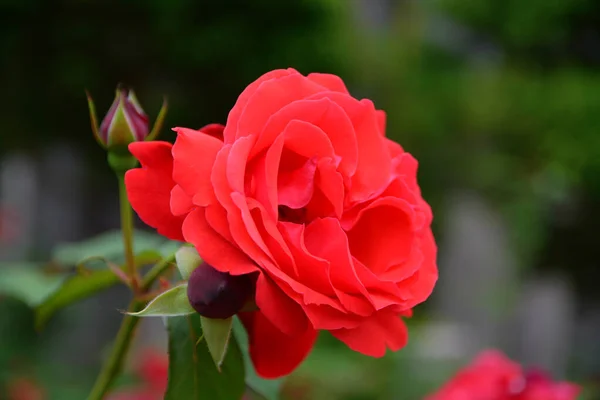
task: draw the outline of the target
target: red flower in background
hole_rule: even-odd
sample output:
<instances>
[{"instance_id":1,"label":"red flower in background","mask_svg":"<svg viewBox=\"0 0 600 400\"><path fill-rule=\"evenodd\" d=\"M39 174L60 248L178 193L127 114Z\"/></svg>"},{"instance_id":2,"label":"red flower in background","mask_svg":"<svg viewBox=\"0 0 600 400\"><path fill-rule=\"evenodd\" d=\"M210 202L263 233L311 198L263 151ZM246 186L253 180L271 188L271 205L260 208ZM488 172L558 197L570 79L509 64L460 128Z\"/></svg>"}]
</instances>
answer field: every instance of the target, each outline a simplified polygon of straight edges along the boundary
<instances>
[{"instance_id":1,"label":"red flower in background","mask_svg":"<svg viewBox=\"0 0 600 400\"><path fill-rule=\"evenodd\" d=\"M580 390L579 386L566 382L554 382L545 374L538 372L532 372L524 373L520 365L512 361L497 351L486 351L478 356L469 366L462 370L434 395L430 396L425 400L575 400Z\"/></svg>"},{"instance_id":2,"label":"red flower in background","mask_svg":"<svg viewBox=\"0 0 600 400\"><path fill-rule=\"evenodd\" d=\"M216 269L233 275L254 274L256 279L256 303L260 311L239 314L250 336L250 354L258 373L264 377L276 377L290 373L311 351L318 330L327 330L354 350L375 357L383 356L387 349L398 350L407 343L406 327L400 316L410 316L412 308L429 297L437 279L436 246L430 228L432 217L430 208L422 198L416 178L417 161L399 145L385 137L385 115L368 100L357 100L350 95L339 77L326 74L311 74L306 77L292 69L271 71L247 86L229 114L226 126L211 125L199 130L176 128L178 138L174 145L164 142L137 142L128 147L143 167L129 171L126 176L129 199L142 220L169 238L194 244L201 257Z\"/></svg>"},{"instance_id":3,"label":"red flower in background","mask_svg":"<svg viewBox=\"0 0 600 400\"><path fill-rule=\"evenodd\" d=\"M107 400L162 400L166 391L168 382L168 358L167 354L161 352L150 350L145 350L137 361L136 373L141 380L141 384L137 387L133 388L120 390L110 395Z\"/></svg>"},{"instance_id":4,"label":"red flower in background","mask_svg":"<svg viewBox=\"0 0 600 400\"><path fill-rule=\"evenodd\" d=\"M139 359L137 369L137 374L142 378L144 383L153 390L161 394L162 395L166 391L168 382L168 356L166 353L152 350L146 350Z\"/></svg>"},{"instance_id":5,"label":"red flower in background","mask_svg":"<svg viewBox=\"0 0 600 400\"><path fill-rule=\"evenodd\" d=\"M46 400L46 396L45 392L34 380L23 377L18 378L13 380L8 384L6 396L7 400Z\"/></svg>"},{"instance_id":6,"label":"red flower in background","mask_svg":"<svg viewBox=\"0 0 600 400\"><path fill-rule=\"evenodd\" d=\"M18 226L18 216L16 211L0 203L0 243L9 243L18 238L20 233Z\"/></svg>"}]
</instances>

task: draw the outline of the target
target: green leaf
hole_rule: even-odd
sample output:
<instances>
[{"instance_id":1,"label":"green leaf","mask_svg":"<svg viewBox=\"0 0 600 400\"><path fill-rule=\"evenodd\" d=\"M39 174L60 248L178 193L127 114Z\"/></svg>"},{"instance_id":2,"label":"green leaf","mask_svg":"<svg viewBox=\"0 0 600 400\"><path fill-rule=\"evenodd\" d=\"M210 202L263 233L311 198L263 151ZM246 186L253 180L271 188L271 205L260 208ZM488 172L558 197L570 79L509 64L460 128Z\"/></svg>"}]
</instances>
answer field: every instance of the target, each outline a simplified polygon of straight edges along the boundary
<instances>
[{"instance_id":1,"label":"green leaf","mask_svg":"<svg viewBox=\"0 0 600 400\"><path fill-rule=\"evenodd\" d=\"M236 316L233 323L233 333L242 351L246 372L246 384L255 393L267 400L278 400L281 387L283 383L283 379L271 379L267 380L258 376L251 361L249 354L248 336L244 327Z\"/></svg>"},{"instance_id":2,"label":"green leaf","mask_svg":"<svg viewBox=\"0 0 600 400\"><path fill-rule=\"evenodd\" d=\"M229 350L226 355L220 373L216 369L214 363L206 345L203 341L197 343L202 334L202 330L199 315L195 314L190 316L169 318L166 320L169 336L169 382L165 400L240 400L245 392L244 375L244 363L240 349L235 338L231 338Z\"/></svg>"},{"instance_id":3,"label":"green leaf","mask_svg":"<svg viewBox=\"0 0 600 400\"><path fill-rule=\"evenodd\" d=\"M194 247L186 246L182 246L176 253L176 263L181 275L184 280L188 280L191 274L202 262L202 260Z\"/></svg>"},{"instance_id":4,"label":"green leaf","mask_svg":"<svg viewBox=\"0 0 600 400\"><path fill-rule=\"evenodd\" d=\"M37 304L36 312L36 328L41 329L46 323L57 311L78 301L92 296L100 291L105 290L120 282L120 280L114 272L109 269L96 269L74 274L63 281L62 285L56 285L50 295L45 297L43 302ZM135 256L135 262L138 267L155 260L156 254L149 251L147 251ZM120 269L124 270L123 265Z\"/></svg>"},{"instance_id":5,"label":"green leaf","mask_svg":"<svg viewBox=\"0 0 600 400\"><path fill-rule=\"evenodd\" d=\"M36 308L36 328L41 329L49 319L53 316L55 312L79 300L89 297L98 292L114 285L120 281L112 271L107 270L95 270L85 274L77 274L68 279L50 296Z\"/></svg>"},{"instance_id":6,"label":"green leaf","mask_svg":"<svg viewBox=\"0 0 600 400\"><path fill-rule=\"evenodd\" d=\"M78 267L83 267L89 269L95 269L107 267L114 267L121 268L118 264L103 256L91 256L79 261L76 265ZM137 267L139 267L156 263L162 259L163 257L162 253L157 250L145 250L135 255L135 262Z\"/></svg>"},{"instance_id":7,"label":"green leaf","mask_svg":"<svg viewBox=\"0 0 600 400\"><path fill-rule=\"evenodd\" d=\"M59 287L65 278L64 274L51 274L44 272L39 264L33 263L21 263L17 264L7 263L0 263L0 294L14 297L26 303L31 307L35 307L39 304Z\"/></svg>"},{"instance_id":8,"label":"green leaf","mask_svg":"<svg viewBox=\"0 0 600 400\"><path fill-rule=\"evenodd\" d=\"M129 315L140 317L169 317L189 315L195 312L189 302L187 295L187 284L183 284L172 288L162 293L149 302L147 306L141 311L134 313L129 313Z\"/></svg>"},{"instance_id":9,"label":"green leaf","mask_svg":"<svg viewBox=\"0 0 600 400\"><path fill-rule=\"evenodd\" d=\"M67 243L60 244L55 247L52 256L52 260L63 265L79 265L81 261L91 257L101 257L115 263L120 264L124 262L124 250L121 230L106 232L94 237L81 242ZM150 251L163 257L173 253L181 243L168 240L159 235L143 231L137 230L134 233L134 247L137 254L142 254Z\"/></svg>"},{"instance_id":10,"label":"green leaf","mask_svg":"<svg viewBox=\"0 0 600 400\"><path fill-rule=\"evenodd\" d=\"M201 323L204 335L204 338L207 344L209 351L218 370L221 371L222 364L226 355L231 335L233 318L221 319L214 319L206 318L201 316Z\"/></svg>"}]
</instances>

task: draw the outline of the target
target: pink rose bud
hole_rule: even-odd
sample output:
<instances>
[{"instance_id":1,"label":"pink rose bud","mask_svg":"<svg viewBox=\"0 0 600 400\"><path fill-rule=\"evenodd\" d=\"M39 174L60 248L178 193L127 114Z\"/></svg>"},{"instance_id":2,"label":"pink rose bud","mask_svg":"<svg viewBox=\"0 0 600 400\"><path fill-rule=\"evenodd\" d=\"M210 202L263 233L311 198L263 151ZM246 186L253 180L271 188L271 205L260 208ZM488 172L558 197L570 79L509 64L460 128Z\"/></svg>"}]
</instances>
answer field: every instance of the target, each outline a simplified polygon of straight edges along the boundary
<instances>
[{"instance_id":1,"label":"pink rose bud","mask_svg":"<svg viewBox=\"0 0 600 400\"><path fill-rule=\"evenodd\" d=\"M202 263L191 273L188 283L188 288L187 292L189 301L193 308L201 315L208 318L219 319L225 319L234 315L242 309L251 297L253 289L253 283L250 275L240 275L236 276L218 271L206 263Z\"/></svg>"},{"instance_id":2,"label":"pink rose bud","mask_svg":"<svg viewBox=\"0 0 600 400\"><path fill-rule=\"evenodd\" d=\"M166 114L167 104L165 99L154 126L151 132L149 126L149 119L136 97L133 91L119 87L116 89L116 96L108 112L98 127L94 103L88 93L88 103L93 132L98 142L105 148L110 150L118 148L122 149L126 149L127 145L133 142L151 140L155 138L161 128Z\"/></svg>"}]
</instances>

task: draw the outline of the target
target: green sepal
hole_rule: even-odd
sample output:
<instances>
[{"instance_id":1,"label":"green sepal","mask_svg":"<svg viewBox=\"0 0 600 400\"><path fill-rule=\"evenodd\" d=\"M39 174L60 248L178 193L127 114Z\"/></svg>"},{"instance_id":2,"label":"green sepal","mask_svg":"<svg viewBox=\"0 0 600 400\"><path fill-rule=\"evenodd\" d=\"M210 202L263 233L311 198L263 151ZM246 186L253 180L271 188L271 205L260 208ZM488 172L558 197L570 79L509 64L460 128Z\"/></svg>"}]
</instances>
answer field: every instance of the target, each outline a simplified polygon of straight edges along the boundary
<instances>
[{"instance_id":1,"label":"green sepal","mask_svg":"<svg viewBox=\"0 0 600 400\"><path fill-rule=\"evenodd\" d=\"M151 141L156 139L160 133L165 120L168 109L168 100L164 96L162 105L151 132L149 134L145 139L145 141Z\"/></svg>"},{"instance_id":2,"label":"green sepal","mask_svg":"<svg viewBox=\"0 0 600 400\"><path fill-rule=\"evenodd\" d=\"M202 260L195 248L190 246L182 246L176 253L175 257L178 269L183 279L187 281L192 273L202 262Z\"/></svg>"},{"instance_id":3,"label":"green sepal","mask_svg":"<svg viewBox=\"0 0 600 400\"><path fill-rule=\"evenodd\" d=\"M89 92L86 89L85 93L86 93L90 117L91 127L94 137L101 147L106 148L107 144L103 142L103 141L100 135L98 121L94 102Z\"/></svg>"},{"instance_id":4,"label":"green sepal","mask_svg":"<svg viewBox=\"0 0 600 400\"><path fill-rule=\"evenodd\" d=\"M245 367L242 353L235 337L230 338L229 349L226 354L220 373L215 367L208 349L203 340L198 342L203 335L200 319L196 313L185 317L166 318L166 323L169 336L169 368L168 387L164 396L164 400L238 400L242 398L246 389L244 380L245 376Z\"/></svg>"},{"instance_id":5,"label":"green sepal","mask_svg":"<svg viewBox=\"0 0 600 400\"><path fill-rule=\"evenodd\" d=\"M203 317L201 315L201 322L204 338L207 344L209 351L217 369L220 373L227 352L232 331L233 317L225 319L214 319Z\"/></svg>"}]
</instances>

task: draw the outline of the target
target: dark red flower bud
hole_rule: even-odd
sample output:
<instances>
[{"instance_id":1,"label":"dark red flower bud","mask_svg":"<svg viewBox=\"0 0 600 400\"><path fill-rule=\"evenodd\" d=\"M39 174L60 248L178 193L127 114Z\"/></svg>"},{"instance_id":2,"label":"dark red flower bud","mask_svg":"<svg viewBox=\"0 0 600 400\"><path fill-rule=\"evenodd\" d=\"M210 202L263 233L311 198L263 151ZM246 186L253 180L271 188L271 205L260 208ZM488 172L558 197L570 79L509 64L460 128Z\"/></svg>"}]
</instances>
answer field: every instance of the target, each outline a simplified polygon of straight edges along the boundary
<instances>
[{"instance_id":1,"label":"dark red flower bud","mask_svg":"<svg viewBox=\"0 0 600 400\"><path fill-rule=\"evenodd\" d=\"M253 280L250 275L242 275L236 276L218 271L208 264L203 262L192 272L188 282L188 287L187 292L189 301L193 308L201 315L208 318L214 318L225 319L234 315L242 309L251 298L254 287Z\"/></svg>"}]
</instances>

